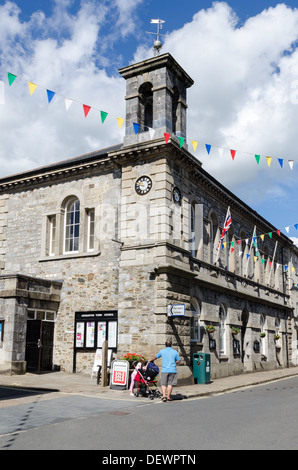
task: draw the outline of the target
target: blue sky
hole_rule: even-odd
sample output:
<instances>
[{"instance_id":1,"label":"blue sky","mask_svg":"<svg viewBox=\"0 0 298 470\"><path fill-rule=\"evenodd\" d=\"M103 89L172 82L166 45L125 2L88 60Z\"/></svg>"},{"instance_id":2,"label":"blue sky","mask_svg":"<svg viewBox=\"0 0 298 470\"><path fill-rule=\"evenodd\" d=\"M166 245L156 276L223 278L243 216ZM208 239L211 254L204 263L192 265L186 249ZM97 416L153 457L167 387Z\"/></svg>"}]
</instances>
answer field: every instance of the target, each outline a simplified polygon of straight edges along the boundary
<instances>
[{"instance_id":1,"label":"blue sky","mask_svg":"<svg viewBox=\"0 0 298 470\"><path fill-rule=\"evenodd\" d=\"M73 0L45 1L0 0L0 76L5 88L5 104L0 105L0 176L13 174L121 142L124 133L115 124L115 116L125 116L125 84L117 69L134 62L152 56L152 36L145 33L156 29L150 22L151 18L162 18L165 22L162 32L166 35L162 52L170 52L195 81L188 93L188 146L206 170L284 233L295 238L298 234L293 227L298 221L297 201L298 151L297 133L298 121L298 1L239 1L217 2L188 0L184 2L165 0ZM110 113L103 127L95 112L82 117L81 103ZM57 93L50 105L45 97L46 87ZM9 88L7 81L7 71L17 75L15 82ZM31 97L28 91L28 80L39 85ZM64 105L64 98L72 99L73 103L67 112ZM198 141L197 151L192 150L191 139ZM237 149L234 162L229 154L230 149ZM212 145L210 155L206 151L205 144ZM261 155L259 166L256 162L255 154ZM278 162L278 158L283 159L283 169ZM272 159L269 168L266 156ZM293 170L289 166L289 160L293 162ZM284 229L289 226L289 233Z\"/></svg>"}]
</instances>

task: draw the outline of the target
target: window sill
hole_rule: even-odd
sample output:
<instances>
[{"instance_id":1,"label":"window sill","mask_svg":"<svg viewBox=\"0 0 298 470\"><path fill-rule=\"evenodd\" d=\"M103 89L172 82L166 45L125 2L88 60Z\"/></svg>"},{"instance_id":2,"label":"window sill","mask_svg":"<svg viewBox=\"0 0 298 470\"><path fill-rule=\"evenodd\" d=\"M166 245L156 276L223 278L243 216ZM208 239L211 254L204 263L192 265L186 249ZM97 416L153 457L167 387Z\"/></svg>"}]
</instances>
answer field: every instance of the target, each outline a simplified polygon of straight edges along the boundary
<instances>
[{"instance_id":1,"label":"window sill","mask_svg":"<svg viewBox=\"0 0 298 470\"><path fill-rule=\"evenodd\" d=\"M94 252L74 253L69 253L61 255L47 256L39 258L39 262L43 262L54 261L69 259L76 259L90 257L95 257L100 255L102 253L99 251L92 251Z\"/></svg>"}]
</instances>

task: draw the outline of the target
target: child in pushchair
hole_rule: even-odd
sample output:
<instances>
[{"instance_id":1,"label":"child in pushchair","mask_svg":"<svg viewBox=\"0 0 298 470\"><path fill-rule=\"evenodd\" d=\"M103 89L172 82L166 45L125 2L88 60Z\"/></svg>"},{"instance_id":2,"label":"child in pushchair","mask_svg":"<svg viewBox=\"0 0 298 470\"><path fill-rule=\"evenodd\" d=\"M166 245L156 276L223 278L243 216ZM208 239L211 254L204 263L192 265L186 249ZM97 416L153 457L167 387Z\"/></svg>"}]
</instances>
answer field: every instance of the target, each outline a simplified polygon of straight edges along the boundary
<instances>
[{"instance_id":1,"label":"child in pushchair","mask_svg":"<svg viewBox=\"0 0 298 470\"><path fill-rule=\"evenodd\" d=\"M134 379L137 384L137 390L135 394L136 398L140 395L152 399L156 397L160 397L162 395L157 388L156 381L155 379L159 372L159 367L152 362L147 362L149 363L144 363L140 369L138 369L138 373ZM154 391L150 387L151 384L154 388ZM147 394L148 391L148 395Z\"/></svg>"}]
</instances>

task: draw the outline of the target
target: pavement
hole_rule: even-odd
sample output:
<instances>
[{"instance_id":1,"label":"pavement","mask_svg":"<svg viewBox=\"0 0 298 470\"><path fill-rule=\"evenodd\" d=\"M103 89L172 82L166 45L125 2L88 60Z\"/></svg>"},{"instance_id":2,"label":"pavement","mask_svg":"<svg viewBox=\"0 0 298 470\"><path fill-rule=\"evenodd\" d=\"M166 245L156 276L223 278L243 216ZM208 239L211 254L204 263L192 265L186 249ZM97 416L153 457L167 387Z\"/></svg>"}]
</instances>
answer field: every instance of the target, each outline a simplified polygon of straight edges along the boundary
<instances>
[{"instance_id":1,"label":"pavement","mask_svg":"<svg viewBox=\"0 0 298 470\"><path fill-rule=\"evenodd\" d=\"M27 373L23 375L8 375L0 374L0 387L27 389L43 392L51 391L60 392L67 394L79 394L94 395L118 399L122 399L137 400L138 398L130 396L129 390L113 390L109 386L105 387L97 384L96 377L91 378L90 375L68 373L59 371L39 374ZM259 385L287 378L298 376L298 367L291 367L291 368L249 373L214 379L210 383L179 386L179 378L178 384L173 390L173 398L178 397L190 398L195 397L205 397L233 391L240 389Z\"/></svg>"}]
</instances>

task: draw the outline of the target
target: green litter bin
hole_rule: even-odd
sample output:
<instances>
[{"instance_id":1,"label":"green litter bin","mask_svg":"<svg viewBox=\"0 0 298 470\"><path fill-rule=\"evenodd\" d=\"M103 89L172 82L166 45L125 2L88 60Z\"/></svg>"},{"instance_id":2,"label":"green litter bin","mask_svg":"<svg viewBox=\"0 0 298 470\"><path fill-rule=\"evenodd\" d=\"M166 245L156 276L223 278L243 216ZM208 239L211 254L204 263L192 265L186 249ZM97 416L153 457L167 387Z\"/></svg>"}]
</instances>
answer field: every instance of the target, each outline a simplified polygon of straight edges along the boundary
<instances>
[{"instance_id":1,"label":"green litter bin","mask_svg":"<svg viewBox=\"0 0 298 470\"><path fill-rule=\"evenodd\" d=\"M210 354L208 353L194 353L193 356L193 374L194 380L196 384L205 384L210 383L210 373L211 369Z\"/></svg>"}]
</instances>

